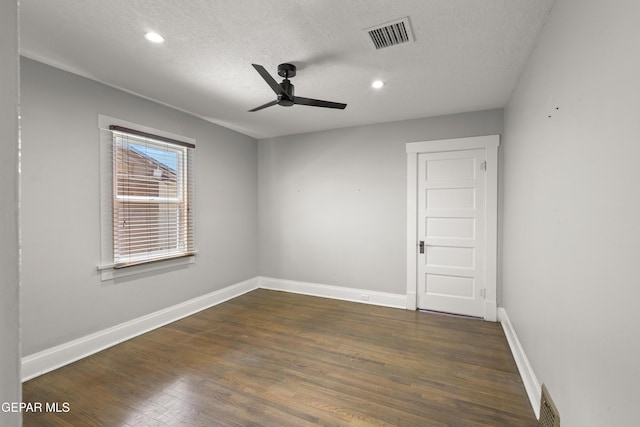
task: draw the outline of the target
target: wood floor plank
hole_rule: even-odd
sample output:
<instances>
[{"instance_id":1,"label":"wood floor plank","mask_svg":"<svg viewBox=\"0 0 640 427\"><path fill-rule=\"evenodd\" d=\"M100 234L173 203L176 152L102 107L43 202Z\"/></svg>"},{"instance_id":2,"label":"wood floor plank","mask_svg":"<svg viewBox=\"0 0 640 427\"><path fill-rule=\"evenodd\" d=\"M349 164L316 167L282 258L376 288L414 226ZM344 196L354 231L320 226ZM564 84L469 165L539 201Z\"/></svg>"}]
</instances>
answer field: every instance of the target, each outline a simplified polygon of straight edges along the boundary
<instances>
[{"instance_id":1,"label":"wood floor plank","mask_svg":"<svg viewBox=\"0 0 640 427\"><path fill-rule=\"evenodd\" d=\"M69 412L24 413L24 426L316 426L536 426L536 421L502 330L497 323L381 307L266 290L257 290L145 334L27 382L23 386L23 401L28 402L68 402Z\"/></svg>"}]
</instances>

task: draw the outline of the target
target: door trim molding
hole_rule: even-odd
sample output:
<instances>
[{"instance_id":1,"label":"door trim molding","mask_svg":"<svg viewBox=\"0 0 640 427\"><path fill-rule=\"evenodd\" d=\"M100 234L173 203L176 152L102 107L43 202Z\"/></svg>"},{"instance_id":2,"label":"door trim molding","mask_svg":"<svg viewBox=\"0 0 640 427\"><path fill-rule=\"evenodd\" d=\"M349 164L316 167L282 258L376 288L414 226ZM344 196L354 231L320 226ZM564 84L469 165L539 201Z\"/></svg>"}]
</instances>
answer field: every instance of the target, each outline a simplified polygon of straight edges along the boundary
<instances>
[{"instance_id":1,"label":"door trim molding","mask_svg":"<svg viewBox=\"0 0 640 427\"><path fill-rule=\"evenodd\" d=\"M407 310L417 310L417 220L418 154L479 149L485 149L487 166L486 173L486 208L486 257L485 282L486 290L484 319L490 321L497 321L497 199L498 177L498 147L500 143L500 135L481 136L429 141L412 142L406 144L407 161L407 295Z\"/></svg>"}]
</instances>

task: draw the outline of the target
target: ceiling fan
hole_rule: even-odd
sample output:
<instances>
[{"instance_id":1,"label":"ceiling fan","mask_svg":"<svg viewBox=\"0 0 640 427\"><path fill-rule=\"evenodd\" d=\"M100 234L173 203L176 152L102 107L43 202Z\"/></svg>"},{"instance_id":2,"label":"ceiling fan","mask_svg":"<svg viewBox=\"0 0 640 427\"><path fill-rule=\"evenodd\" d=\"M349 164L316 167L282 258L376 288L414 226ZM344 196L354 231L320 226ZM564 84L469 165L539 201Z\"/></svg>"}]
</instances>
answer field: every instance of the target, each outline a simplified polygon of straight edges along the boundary
<instances>
[{"instance_id":1,"label":"ceiling fan","mask_svg":"<svg viewBox=\"0 0 640 427\"><path fill-rule=\"evenodd\" d=\"M263 66L255 64L251 64L277 95L277 99L248 111L253 112L278 104L282 106L289 107L295 104L336 109L344 109L347 104L340 103L308 98L298 96L294 96L294 85L290 82L289 78L296 76L296 66L288 63L283 63L278 66L278 75L285 79L279 84L276 81L266 70Z\"/></svg>"}]
</instances>

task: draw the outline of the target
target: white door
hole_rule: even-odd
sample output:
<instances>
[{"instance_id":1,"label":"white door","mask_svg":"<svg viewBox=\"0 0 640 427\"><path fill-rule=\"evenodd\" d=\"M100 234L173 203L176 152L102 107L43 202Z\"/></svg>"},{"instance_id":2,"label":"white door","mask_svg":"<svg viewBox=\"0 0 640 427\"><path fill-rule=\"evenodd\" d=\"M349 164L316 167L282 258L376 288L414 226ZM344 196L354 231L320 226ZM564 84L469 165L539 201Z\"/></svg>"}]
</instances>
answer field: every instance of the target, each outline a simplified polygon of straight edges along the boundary
<instances>
[{"instance_id":1,"label":"white door","mask_svg":"<svg viewBox=\"0 0 640 427\"><path fill-rule=\"evenodd\" d=\"M418 269L417 304L419 308L450 313L481 317L485 317L485 241L486 201L485 196L486 154L484 149L418 154L417 240L419 244L417 265Z\"/></svg>"}]
</instances>

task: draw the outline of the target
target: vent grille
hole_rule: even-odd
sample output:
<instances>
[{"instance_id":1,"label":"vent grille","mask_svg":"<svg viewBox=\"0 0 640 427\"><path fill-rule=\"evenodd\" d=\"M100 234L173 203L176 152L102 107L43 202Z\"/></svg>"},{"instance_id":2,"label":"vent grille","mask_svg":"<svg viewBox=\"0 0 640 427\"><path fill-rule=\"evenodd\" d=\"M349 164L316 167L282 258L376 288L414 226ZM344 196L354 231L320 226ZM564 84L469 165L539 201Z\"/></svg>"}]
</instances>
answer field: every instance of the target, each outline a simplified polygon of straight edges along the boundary
<instances>
[{"instance_id":1,"label":"vent grille","mask_svg":"<svg viewBox=\"0 0 640 427\"><path fill-rule=\"evenodd\" d=\"M560 427L560 418L559 413L549 394L545 384L543 384L542 389L540 409L540 414L538 426L541 427Z\"/></svg>"},{"instance_id":2,"label":"vent grille","mask_svg":"<svg viewBox=\"0 0 640 427\"><path fill-rule=\"evenodd\" d=\"M413 37L409 23L408 17L406 17L395 21L379 25L366 29L376 49L379 49L396 45L412 41Z\"/></svg>"}]
</instances>

